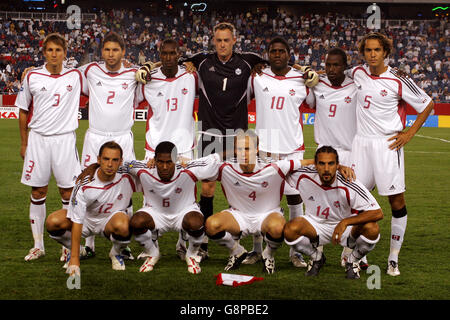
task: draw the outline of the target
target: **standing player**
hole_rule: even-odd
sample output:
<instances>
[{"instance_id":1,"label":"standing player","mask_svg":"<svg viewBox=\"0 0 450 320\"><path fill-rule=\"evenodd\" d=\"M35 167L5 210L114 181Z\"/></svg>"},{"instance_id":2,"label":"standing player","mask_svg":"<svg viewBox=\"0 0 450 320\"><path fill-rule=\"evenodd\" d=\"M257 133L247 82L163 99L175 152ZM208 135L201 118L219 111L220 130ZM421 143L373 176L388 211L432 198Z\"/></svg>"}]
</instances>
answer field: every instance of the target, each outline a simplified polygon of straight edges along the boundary
<instances>
[{"instance_id":1,"label":"standing player","mask_svg":"<svg viewBox=\"0 0 450 320\"><path fill-rule=\"evenodd\" d=\"M383 218L383 213L375 199L365 187L359 181L347 182L337 170L339 159L336 150L329 146L323 146L316 151L315 158L315 168L309 167L300 169L290 175L287 181L293 186L300 191L301 196L305 199L305 216L295 218L287 223L284 230L284 234L286 243L301 252L311 257L308 270L306 276L317 276L325 261L325 255L316 247L331 243L347 246L353 249L346 264L346 277L350 279L359 279L359 260L374 248L380 237L377 221Z\"/></svg>"},{"instance_id":2,"label":"standing player","mask_svg":"<svg viewBox=\"0 0 450 320\"><path fill-rule=\"evenodd\" d=\"M268 56L270 67L263 69L261 74L253 75L249 80L248 90L250 96L254 96L256 105L256 132L259 138L259 148L261 152L275 159L302 160L305 149L304 145L302 115L300 111L301 104L311 95L310 90L305 84L302 72L292 68L288 65L290 48L288 42L281 38L273 38L268 46ZM302 200L297 190L286 184L284 188L289 209L289 220L303 214ZM254 238L254 249L244 263L249 264L254 263L260 259L259 246ZM296 254L291 247L290 258L295 267L305 267L306 264L300 254Z\"/></svg>"},{"instance_id":3,"label":"standing player","mask_svg":"<svg viewBox=\"0 0 450 320\"><path fill-rule=\"evenodd\" d=\"M404 198L405 186L404 157L403 146L410 141L424 123L434 106L432 99L408 77L401 76L389 66L384 63L392 49L392 41L380 33L370 33L361 40L359 47L359 51L368 65L355 67L352 71L353 78L357 88L357 130L352 146L352 165L359 180L370 190L376 186L380 195L388 197L392 212L390 253L388 259L387 275L396 276L400 275L398 264L398 257L403 241L407 223L407 216L406 203ZM408 130L404 131L406 118L406 103L412 106L418 113L416 121Z\"/></svg>"},{"instance_id":4,"label":"standing player","mask_svg":"<svg viewBox=\"0 0 450 320\"><path fill-rule=\"evenodd\" d=\"M155 149L155 162L156 168L148 169L145 163L133 162L128 166L129 172L138 177L143 189L145 206L137 211L133 216L130 222L136 240L144 247L144 252L139 256L147 258L138 271L143 272L152 271L160 256L159 248L156 241L160 235L170 230L178 231L188 237L183 240L189 240L189 246L186 253L185 258L190 273L196 274L201 272L200 259L198 252L204 236L204 218L196 202L196 181L205 180L215 176L221 164L221 159L217 154L192 162L185 168L176 165L177 151L176 147L172 142L164 141L158 144Z\"/></svg>"},{"instance_id":5,"label":"standing player","mask_svg":"<svg viewBox=\"0 0 450 320\"><path fill-rule=\"evenodd\" d=\"M34 241L34 246L25 257L26 261L38 259L45 254L43 235L46 212L45 202L48 189L48 183L52 173L55 177L63 203L63 208L67 208L76 176L80 173L80 166L76 144L76 136L75 131L78 126L78 112L80 96L82 89L82 75L77 69L67 69L62 66L67 53L66 41L60 34L52 33L43 40L43 52L46 62L44 66L39 67L28 73L22 83L22 87L17 97L15 104L20 110L19 115L19 125L21 140L20 154L24 161L21 183L31 186L30 220Z\"/></svg>"},{"instance_id":6,"label":"standing player","mask_svg":"<svg viewBox=\"0 0 450 320\"><path fill-rule=\"evenodd\" d=\"M98 151L101 145L107 141L113 140L119 144L124 152L123 157L125 161L131 161L135 159L133 134L131 129L134 123L134 113L135 91L137 84L135 77L136 68L127 68L123 66L122 61L126 53L124 39L115 32L111 32L103 38L102 53L103 61L89 63L79 68L85 78L85 90L89 95L89 127L85 135L82 156L82 166L86 167L97 161ZM95 255L94 235L86 239L86 251L88 255ZM132 215L132 207L130 201L128 212Z\"/></svg>"},{"instance_id":7,"label":"standing player","mask_svg":"<svg viewBox=\"0 0 450 320\"><path fill-rule=\"evenodd\" d=\"M162 66L156 69L151 72L151 81L144 85L140 84L137 93L137 98L138 102L146 100L150 106L147 118L146 135L146 142L145 147L146 153L145 160L148 161L154 158L154 152L157 145L162 141L170 141L176 146L180 157L186 160L192 160L195 139L194 116L194 104L197 88L197 77L196 73L187 73L184 67L178 66L178 60L180 56L178 42L172 39L165 39L160 46L160 57ZM182 239L180 234L177 244L177 252L180 256L182 260L185 260L185 254L186 250L185 243Z\"/></svg>"},{"instance_id":8,"label":"standing player","mask_svg":"<svg viewBox=\"0 0 450 320\"><path fill-rule=\"evenodd\" d=\"M258 150L258 136L250 131L246 133L238 133L235 139L237 162L233 163L225 162L220 168L217 179L221 182L222 187L230 208L217 213L208 218L205 223L207 236L230 250L230 256L225 270L237 269L247 255L245 248L237 241L242 236L262 234L267 244L262 254L263 270L271 275L275 270L274 252L283 244L283 229L286 222L280 204L283 193L285 178L287 174L303 165L313 164L313 160L283 160L267 164L260 161L257 156Z\"/></svg>"},{"instance_id":9,"label":"standing player","mask_svg":"<svg viewBox=\"0 0 450 320\"><path fill-rule=\"evenodd\" d=\"M340 48L333 48L328 51L325 62L325 70L326 74L321 76L319 82L312 90L314 99L306 101L309 106L316 109L314 125L314 139L319 148L325 145L333 147L338 153L340 163L346 166L351 166L351 148L354 137L356 133L356 87L352 79L343 72L347 69L347 56L344 50ZM344 248L341 257L341 265L345 267L345 261L352 250L348 248ZM366 256L361 260L361 268L366 269L368 266Z\"/></svg>"},{"instance_id":10,"label":"standing player","mask_svg":"<svg viewBox=\"0 0 450 320\"><path fill-rule=\"evenodd\" d=\"M111 141L101 145L97 162L99 166L93 176L94 180L84 179L78 183L71 197L71 204L68 210L63 209L53 213L48 217L46 226L51 238L71 249L71 255L67 271L71 276L74 272L79 275L80 258L80 241L82 236L87 237L91 235L103 235L113 243L109 256L114 270L125 270L125 265L121 253L130 241L129 220L126 209L133 194L136 190L134 178L127 174L121 174L117 172L122 162L122 148L116 143Z\"/></svg>"}]
</instances>

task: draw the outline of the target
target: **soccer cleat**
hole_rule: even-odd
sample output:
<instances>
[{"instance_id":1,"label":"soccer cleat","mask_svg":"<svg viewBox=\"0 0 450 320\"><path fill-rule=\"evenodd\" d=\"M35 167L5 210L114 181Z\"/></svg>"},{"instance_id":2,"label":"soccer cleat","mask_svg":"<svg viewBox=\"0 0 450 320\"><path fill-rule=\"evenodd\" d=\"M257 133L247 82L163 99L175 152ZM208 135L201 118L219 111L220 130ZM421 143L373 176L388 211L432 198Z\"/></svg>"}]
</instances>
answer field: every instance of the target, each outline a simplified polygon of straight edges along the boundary
<instances>
[{"instance_id":1,"label":"soccer cleat","mask_svg":"<svg viewBox=\"0 0 450 320\"><path fill-rule=\"evenodd\" d=\"M67 260L67 256L70 252L70 250L64 246L62 246L61 249L61 253L60 260L61 262L65 262Z\"/></svg>"},{"instance_id":2,"label":"soccer cleat","mask_svg":"<svg viewBox=\"0 0 450 320\"><path fill-rule=\"evenodd\" d=\"M225 268L223 269L226 271L233 270L239 268L239 267L242 262L247 256L248 252L245 250L239 255L233 255L229 257L228 262Z\"/></svg>"},{"instance_id":3,"label":"soccer cleat","mask_svg":"<svg viewBox=\"0 0 450 320\"><path fill-rule=\"evenodd\" d=\"M322 253L322 258L316 261L310 260L308 264L308 268L306 273L304 274L307 276L318 276L320 269L322 268L326 261L325 255Z\"/></svg>"},{"instance_id":4,"label":"soccer cleat","mask_svg":"<svg viewBox=\"0 0 450 320\"><path fill-rule=\"evenodd\" d=\"M387 274L391 276L399 276L400 274L400 272L398 267L398 263L392 260L390 261L389 261L387 269Z\"/></svg>"},{"instance_id":5,"label":"soccer cleat","mask_svg":"<svg viewBox=\"0 0 450 320\"><path fill-rule=\"evenodd\" d=\"M291 257L290 255L290 260L294 266L298 268L302 268L307 267L307 263L305 262L303 257L301 253L297 252L295 252Z\"/></svg>"},{"instance_id":6,"label":"soccer cleat","mask_svg":"<svg viewBox=\"0 0 450 320\"><path fill-rule=\"evenodd\" d=\"M246 258L242 261L242 265L243 264L251 265L256 263L262 260L262 255L260 252L252 251L248 253Z\"/></svg>"},{"instance_id":7,"label":"soccer cleat","mask_svg":"<svg viewBox=\"0 0 450 320\"><path fill-rule=\"evenodd\" d=\"M199 248L198 253L198 257L199 255L201 259L201 263L202 262L208 259L209 257L208 250L202 249L204 248Z\"/></svg>"},{"instance_id":8,"label":"soccer cleat","mask_svg":"<svg viewBox=\"0 0 450 320\"><path fill-rule=\"evenodd\" d=\"M176 253L178 257L182 260L186 260L186 255L187 249L185 245L181 243L177 243L176 248Z\"/></svg>"},{"instance_id":9,"label":"soccer cleat","mask_svg":"<svg viewBox=\"0 0 450 320\"><path fill-rule=\"evenodd\" d=\"M200 263L201 258L198 256L194 257L186 257L185 260L187 263L188 268L188 272L192 274L197 274L201 272Z\"/></svg>"},{"instance_id":10,"label":"soccer cleat","mask_svg":"<svg viewBox=\"0 0 450 320\"><path fill-rule=\"evenodd\" d=\"M263 271L269 274L273 274L275 270L275 261L274 257L270 257L268 258L262 259L263 263Z\"/></svg>"},{"instance_id":11,"label":"soccer cleat","mask_svg":"<svg viewBox=\"0 0 450 320\"><path fill-rule=\"evenodd\" d=\"M369 266L367 259L367 256L364 256L359 262L359 266L361 270L367 270Z\"/></svg>"},{"instance_id":12,"label":"soccer cleat","mask_svg":"<svg viewBox=\"0 0 450 320\"><path fill-rule=\"evenodd\" d=\"M120 255L114 255L110 254L109 257L111 258L112 264L112 269L115 270L122 271L120 270L125 270L125 265L123 257Z\"/></svg>"},{"instance_id":13,"label":"soccer cleat","mask_svg":"<svg viewBox=\"0 0 450 320\"><path fill-rule=\"evenodd\" d=\"M145 261L141 266L139 270L139 272L149 272L153 270L154 268L154 267L159 260L160 256L158 254L158 256L151 257L153 256L147 256L146 260Z\"/></svg>"},{"instance_id":14,"label":"soccer cleat","mask_svg":"<svg viewBox=\"0 0 450 320\"><path fill-rule=\"evenodd\" d=\"M341 267L345 268L346 266L347 261L349 256L353 250L353 249L346 247L344 247L342 252L341 255Z\"/></svg>"},{"instance_id":15,"label":"soccer cleat","mask_svg":"<svg viewBox=\"0 0 450 320\"><path fill-rule=\"evenodd\" d=\"M30 261L38 259L43 256L45 255L45 251L38 248L33 248L29 250L29 252L24 258L25 261Z\"/></svg>"},{"instance_id":16,"label":"soccer cleat","mask_svg":"<svg viewBox=\"0 0 450 320\"><path fill-rule=\"evenodd\" d=\"M124 260L134 260L134 257L131 252L131 250L128 246L121 251L121 256L122 256Z\"/></svg>"},{"instance_id":17,"label":"soccer cleat","mask_svg":"<svg viewBox=\"0 0 450 320\"><path fill-rule=\"evenodd\" d=\"M346 268L346 278L349 279L359 279L360 277L359 270L360 272L360 267L359 262L353 262L355 263L347 262L346 265L345 270Z\"/></svg>"},{"instance_id":18,"label":"soccer cleat","mask_svg":"<svg viewBox=\"0 0 450 320\"><path fill-rule=\"evenodd\" d=\"M84 260L89 259L95 257L95 251L88 246L82 246L80 249L80 260Z\"/></svg>"},{"instance_id":19,"label":"soccer cleat","mask_svg":"<svg viewBox=\"0 0 450 320\"><path fill-rule=\"evenodd\" d=\"M63 267L65 269L67 269L69 265L69 260L70 262L71 255L70 250L66 256L66 259L64 264Z\"/></svg>"}]
</instances>

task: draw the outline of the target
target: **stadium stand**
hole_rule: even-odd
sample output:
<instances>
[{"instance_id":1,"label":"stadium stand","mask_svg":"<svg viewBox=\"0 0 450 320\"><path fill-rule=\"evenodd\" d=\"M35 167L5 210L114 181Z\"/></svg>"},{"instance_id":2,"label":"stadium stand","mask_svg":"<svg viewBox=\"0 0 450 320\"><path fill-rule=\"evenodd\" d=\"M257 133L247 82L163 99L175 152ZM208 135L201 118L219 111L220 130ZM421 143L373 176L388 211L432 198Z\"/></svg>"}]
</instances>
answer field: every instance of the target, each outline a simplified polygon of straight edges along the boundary
<instances>
[{"instance_id":1,"label":"stadium stand","mask_svg":"<svg viewBox=\"0 0 450 320\"><path fill-rule=\"evenodd\" d=\"M102 38L111 29L124 35L127 48L127 58L131 63L140 64L147 60L158 60L158 49L162 39L172 37L178 40L185 55L211 49L212 28L218 21L227 21L236 25L238 32L236 50L241 51L254 51L267 58L267 45L271 38L277 36L285 37L291 46L291 62L308 65L317 70L324 69L325 54L330 47L338 46L346 49L350 58L349 65L357 65L362 61L355 46L367 31L360 15L348 15L333 13L313 14L303 13L295 15L291 12L279 10L274 12L231 9L224 14L211 10L200 13L181 9L173 10L168 14L146 14L133 10L118 9L100 10L83 17L82 29L68 29L66 21L56 18L56 14L46 17L37 18L28 12L21 13L8 11L0 11L0 94L16 94L20 88L20 76L25 67L43 64L41 44L45 35L55 31L65 35L69 46L67 64L74 67L99 59ZM394 41L395 50L390 59L390 64L407 72L438 103L450 103L449 84L450 44L448 17L439 17L430 20L389 20L383 29Z\"/></svg>"}]
</instances>

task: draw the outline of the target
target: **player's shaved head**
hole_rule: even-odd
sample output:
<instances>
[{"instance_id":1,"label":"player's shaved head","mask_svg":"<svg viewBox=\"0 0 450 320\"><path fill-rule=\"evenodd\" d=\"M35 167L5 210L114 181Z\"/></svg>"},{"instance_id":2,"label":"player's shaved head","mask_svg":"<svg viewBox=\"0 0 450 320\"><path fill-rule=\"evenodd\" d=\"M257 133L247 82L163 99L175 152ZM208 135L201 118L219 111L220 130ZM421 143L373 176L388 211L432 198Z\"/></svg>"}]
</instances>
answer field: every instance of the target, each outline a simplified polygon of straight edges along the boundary
<instances>
[{"instance_id":1,"label":"player's shaved head","mask_svg":"<svg viewBox=\"0 0 450 320\"><path fill-rule=\"evenodd\" d=\"M274 37L270 42L268 46L269 52L271 47L271 46L276 43L280 43L284 45L288 54L290 51L290 47L288 42L283 38L279 37Z\"/></svg>"},{"instance_id":2,"label":"player's shaved head","mask_svg":"<svg viewBox=\"0 0 450 320\"><path fill-rule=\"evenodd\" d=\"M333 55L340 56L342 60L343 65L344 65L346 69L348 65L347 60L347 56L346 52L342 49L338 47L337 47L330 49L327 54L327 57L331 55Z\"/></svg>"},{"instance_id":3,"label":"player's shaved head","mask_svg":"<svg viewBox=\"0 0 450 320\"><path fill-rule=\"evenodd\" d=\"M169 141L162 141L156 146L155 151L155 160L159 154L170 154L173 162L176 162L177 156L178 154L176 146L171 142Z\"/></svg>"},{"instance_id":4,"label":"player's shaved head","mask_svg":"<svg viewBox=\"0 0 450 320\"><path fill-rule=\"evenodd\" d=\"M179 49L179 45L177 41L173 39L164 39L160 46L160 51L161 53L162 49L168 45L173 45L176 50L178 53Z\"/></svg>"}]
</instances>

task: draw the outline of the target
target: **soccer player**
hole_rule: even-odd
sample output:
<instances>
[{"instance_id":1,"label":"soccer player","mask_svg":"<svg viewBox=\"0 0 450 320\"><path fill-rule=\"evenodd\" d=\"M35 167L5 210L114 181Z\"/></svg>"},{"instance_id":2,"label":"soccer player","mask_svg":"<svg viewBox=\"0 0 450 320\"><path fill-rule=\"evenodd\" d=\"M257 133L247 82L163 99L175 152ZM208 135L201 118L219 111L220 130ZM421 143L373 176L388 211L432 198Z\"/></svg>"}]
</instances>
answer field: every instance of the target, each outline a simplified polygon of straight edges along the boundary
<instances>
[{"instance_id":1,"label":"soccer player","mask_svg":"<svg viewBox=\"0 0 450 320\"><path fill-rule=\"evenodd\" d=\"M145 206L137 211L131 219L130 224L136 239L145 249L139 257L144 257L145 261L140 268L140 272L151 272L160 257L159 247L156 241L158 237L168 231L181 231L184 236L184 241L189 240L189 244L185 257L189 273L197 274L201 272L200 263L202 258L197 254L204 237L204 218L196 201L196 181L205 180L216 175L221 164L221 157L217 154L213 154L207 157L192 162L185 168L175 164L177 157L177 148L172 142L164 141L158 144L155 149L155 168L147 168L146 163L134 162L128 165L129 172L138 177L143 189Z\"/></svg>"},{"instance_id":2,"label":"soccer player","mask_svg":"<svg viewBox=\"0 0 450 320\"><path fill-rule=\"evenodd\" d=\"M233 151L232 143L235 130L240 129L246 130L248 126L248 116L246 91L248 80L253 68L258 64L264 63L260 56L254 53L236 53L233 49L237 39L235 26L229 23L223 22L214 26L214 34L213 43L216 51L212 53L202 52L194 55L184 60L192 63L198 71L199 79L199 101L198 116L199 124L198 128L201 134L198 145L198 156L202 157L215 152L228 152L227 159ZM206 219L213 214L213 203L216 181L202 182L201 194L199 204ZM207 237L202 245L202 255L207 256Z\"/></svg>"},{"instance_id":3,"label":"soccer player","mask_svg":"<svg viewBox=\"0 0 450 320\"><path fill-rule=\"evenodd\" d=\"M198 83L196 73L188 73L183 66L178 66L178 62L180 55L178 42L172 39L165 39L160 46L160 58L162 66L156 69L151 72L151 81L144 85L140 84L137 93L137 101L141 101L146 100L150 106L147 118L145 151L146 150L145 160L148 161L154 158L154 152L157 145L162 141L171 141L177 148L179 156L185 161L193 159L193 151L195 139L194 116L194 104ZM180 235L176 246L178 255L185 261L186 246Z\"/></svg>"},{"instance_id":4,"label":"soccer player","mask_svg":"<svg viewBox=\"0 0 450 320\"><path fill-rule=\"evenodd\" d=\"M340 163L346 166L351 166L351 148L354 137L356 133L356 87L352 79L343 72L348 68L347 61L347 56L344 50L340 48L333 48L328 51L325 62L325 70L326 74L321 75L319 82L312 90L313 94L311 99L306 99L309 106L316 109L314 125L314 139L319 148L325 145L333 147L338 153ZM341 265L345 268L345 263L348 256L351 252L351 248L344 248L341 257ZM363 270L368 268L367 257L364 257L360 263Z\"/></svg>"},{"instance_id":5,"label":"soccer player","mask_svg":"<svg viewBox=\"0 0 450 320\"><path fill-rule=\"evenodd\" d=\"M311 95L310 90L305 84L302 72L293 68L288 65L290 57L290 47L286 40L278 37L271 40L268 46L268 58L270 67L264 68L260 74L254 74L249 80L248 90L249 96L255 98L256 108L256 132L259 138L259 151L276 159L282 159L303 160L304 146L302 116L300 110L301 104ZM303 207L302 200L297 190L285 184L284 191L289 209L289 220L303 214ZM243 263L250 264L260 260L261 255L259 251L261 246L257 244L258 239L254 239L254 251L250 252L248 257ZM307 267L300 254L296 254L291 247L290 258L295 267Z\"/></svg>"},{"instance_id":6,"label":"soccer player","mask_svg":"<svg viewBox=\"0 0 450 320\"><path fill-rule=\"evenodd\" d=\"M122 147L124 161L131 161L135 159L134 146L132 127L134 123L134 112L135 92L137 85L135 78L136 68L125 68L122 62L126 52L124 39L113 31L104 36L101 53L103 61L89 63L79 68L85 78L85 90L89 96L89 127L85 135L81 161L84 168L97 161L97 153L101 145L107 141L114 140ZM86 245L85 249L88 256L95 255L95 245L94 236L86 238ZM131 201L127 212L132 215L132 206ZM124 252L127 258L131 253Z\"/></svg>"},{"instance_id":7,"label":"soccer player","mask_svg":"<svg viewBox=\"0 0 450 320\"><path fill-rule=\"evenodd\" d=\"M268 164L263 162L257 157L258 149L258 136L251 131L246 132L238 133L236 137L235 147L237 158L237 162L225 162L220 168L217 180L221 182L222 187L230 208L214 214L206 220L206 232L209 238L229 248L230 256L225 270L237 269L247 255L247 251L238 241L241 236L262 234L267 245L262 253L263 270L269 274L274 273L275 267L274 253L283 243L283 229L286 222L280 204L283 193L285 177L288 173L299 168L303 165L313 164L313 160L282 160Z\"/></svg>"},{"instance_id":8,"label":"soccer player","mask_svg":"<svg viewBox=\"0 0 450 320\"><path fill-rule=\"evenodd\" d=\"M357 125L356 134L352 146L352 165L359 180L371 191L376 185L379 195L388 197L392 212L390 250L388 261L387 274L394 276L400 275L398 264L398 257L403 241L407 223L407 211L404 197L405 187L405 175L403 146L411 140L424 123L434 106L432 99L408 77L403 76L384 63L392 49L392 41L380 33L370 33L363 38L359 45L359 51L366 61L367 65L355 67L352 71L352 76L357 88ZM405 131L406 111L406 103L412 106L418 113L416 121L409 129Z\"/></svg>"},{"instance_id":9,"label":"soccer player","mask_svg":"<svg viewBox=\"0 0 450 320\"><path fill-rule=\"evenodd\" d=\"M21 139L20 155L24 160L21 182L31 187L30 221L34 242L34 246L25 257L26 261L35 260L45 255L45 250L43 236L46 213L45 203L48 189L48 185L52 172L56 180L63 204L63 208L67 208L75 179L80 172L80 166L76 144L76 136L75 131L78 126L78 112L80 96L82 89L82 75L77 69L67 69L62 66L67 53L67 45L64 37L56 33L51 33L43 40L43 52L46 62L43 66L39 67L28 73L23 82L15 103L19 110L19 127Z\"/></svg>"},{"instance_id":10,"label":"soccer player","mask_svg":"<svg viewBox=\"0 0 450 320\"><path fill-rule=\"evenodd\" d=\"M365 187L357 180L350 182L346 181L336 169L339 163L339 158L336 150L329 146L323 146L316 151L315 158L315 168L311 167L301 168L290 175L287 181L298 190L305 201L305 216L297 217L287 223L284 230L285 242L297 250L311 257L306 276L317 276L326 260L325 255L317 247L330 243L339 244L353 249L346 263L346 277L350 279L359 279L359 260L374 248L380 237L377 221L383 218L383 213L375 199Z\"/></svg>"},{"instance_id":11,"label":"soccer player","mask_svg":"<svg viewBox=\"0 0 450 320\"><path fill-rule=\"evenodd\" d=\"M71 197L71 204L68 209L59 210L49 215L46 224L47 230L52 238L71 250L70 260L68 264L67 274L80 274L80 241L82 236L87 237L91 235L103 235L113 243L109 256L112 262L112 270L125 270L125 265L121 253L130 241L131 236L129 230L129 217L126 213L126 209L133 194L136 190L135 180L128 174L122 174L117 172L122 162L123 156L121 146L112 140L103 144L100 148L97 162L99 167L93 175L94 179L90 181L86 178L78 183Z\"/></svg>"}]
</instances>

